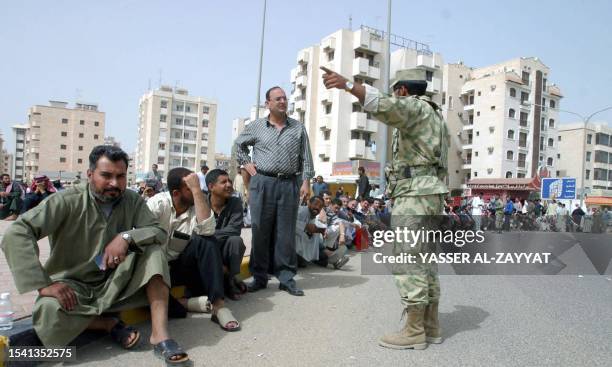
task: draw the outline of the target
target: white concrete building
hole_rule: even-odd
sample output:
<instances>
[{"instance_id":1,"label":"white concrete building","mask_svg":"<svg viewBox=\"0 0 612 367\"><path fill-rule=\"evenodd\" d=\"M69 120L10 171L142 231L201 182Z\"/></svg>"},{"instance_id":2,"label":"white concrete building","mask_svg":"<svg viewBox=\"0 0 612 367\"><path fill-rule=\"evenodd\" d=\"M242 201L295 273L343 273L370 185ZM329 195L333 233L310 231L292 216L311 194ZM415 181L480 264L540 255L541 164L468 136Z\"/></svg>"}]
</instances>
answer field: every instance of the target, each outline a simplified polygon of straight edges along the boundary
<instances>
[{"instance_id":1,"label":"white concrete building","mask_svg":"<svg viewBox=\"0 0 612 367\"><path fill-rule=\"evenodd\" d=\"M293 87L290 97L292 116L305 124L309 135L316 174L321 175L329 182L336 180L332 177L333 163L356 161L380 162L383 153L376 149L376 143L384 138L379 130L380 123L363 110L356 98L348 93L336 89L328 90L323 86L321 65L331 69L350 79L382 89L382 76L384 72L383 32L363 26L358 30L341 29L323 38L320 44L300 50L297 57L297 67L291 71L291 80ZM400 48L391 54L391 75L394 76L396 70L417 67L424 68L431 79L428 89L428 94L440 93L442 84L442 60L440 55L431 53L428 46L400 37L395 37L395 46ZM441 97L433 97L439 101Z\"/></svg>"},{"instance_id":2,"label":"white concrete building","mask_svg":"<svg viewBox=\"0 0 612 367\"><path fill-rule=\"evenodd\" d=\"M8 173L12 177L11 173L13 170L13 154L5 150L7 149L3 149L2 152L2 168L1 172L4 173Z\"/></svg>"},{"instance_id":3,"label":"white concrete building","mask_svg":"<svg viewBox=\"0 0 612 367\"><path fill-rule=\"evenodd\" d=\"M157 164L160 171L164 177L168 170L177 167L185 167L198 172L203 163L213 168L215 164L214 160L216 133L217 105L215 101L201 97L190 96L186 89L163 86L156 90L150 91L141 97L139 104L139 114L138 137L135 159L135 173L138 178L150 171L152 164Z\"/></svg>"},{"instance_id":4,"label":"white concrete building","mask_svg":"<svg viewBox=\"0 0 612 367\"><path fill-rule=\"evenodd\" d=\"M594 189L612 190L612 128L605 123L589 123L586 128L582 122L560 125L558 138L559 152L559 164L557 168L559 177L575 177L578 191L582 192L582 178L587 195Z\"/></svg>"},{"instance_id":5,"label":"white concrete building","mask_svg":"<svg viewBox=\"0 0 612 367\"><path fill-rule=\"evenodd\" d=\"M470 178L533 178L540 167L546 167L554 176L559 159L558 139L558 109L562 95L559 88L548 81L550 69L537 58L517 58L506 62L482 68L469 68L461 63L446 65L444 69L443 96L443 111L452 135L451 151L449 155L450 189L460 189Z\"/></svg>"},{"instance_id":6,"label":"white concrete building","mask_svg":"<svg viewBox=\"0 0 612 367\"><path fill-rule=\"evenodd\" d=\"M12 179L16 180L23 181L25 176L25 148L26 137L29 128L27 124L18 124L12 126L12 128L15 140L15 146L14 159L13 170L11 174Z\"/></svg>"}]
</instances>

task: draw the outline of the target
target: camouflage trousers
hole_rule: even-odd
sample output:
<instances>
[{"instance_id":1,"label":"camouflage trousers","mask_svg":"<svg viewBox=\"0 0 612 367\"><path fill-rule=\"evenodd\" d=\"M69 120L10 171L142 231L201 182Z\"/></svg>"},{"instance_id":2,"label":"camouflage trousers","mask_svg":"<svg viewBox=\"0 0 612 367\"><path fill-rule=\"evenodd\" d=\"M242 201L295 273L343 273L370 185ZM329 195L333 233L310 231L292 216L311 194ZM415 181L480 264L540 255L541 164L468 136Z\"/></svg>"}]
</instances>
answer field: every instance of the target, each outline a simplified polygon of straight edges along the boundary
<instances>
[{"instance_id":1,"label":"camouflage trousers","mask_svg":"<svg viewBox=\"0 0 612 367\"><path fill-rule=\"evenodd\" d=\"M406 254L413 255L417 262L408 264L394 264L393 268L394 280L400 294L402 304L404 308L438 302L440 298L440 288L437 265L436 263L424 263L419 261L422 254L435 252L436 244L420 240L415 243L395 242L393 250L394 255ZM444 194L407 197L399 197L395 199L391 222L392 229L405 227L409 230L437 229L436 220L440 218L444 205Z\"/></svg>"}]
</instances>

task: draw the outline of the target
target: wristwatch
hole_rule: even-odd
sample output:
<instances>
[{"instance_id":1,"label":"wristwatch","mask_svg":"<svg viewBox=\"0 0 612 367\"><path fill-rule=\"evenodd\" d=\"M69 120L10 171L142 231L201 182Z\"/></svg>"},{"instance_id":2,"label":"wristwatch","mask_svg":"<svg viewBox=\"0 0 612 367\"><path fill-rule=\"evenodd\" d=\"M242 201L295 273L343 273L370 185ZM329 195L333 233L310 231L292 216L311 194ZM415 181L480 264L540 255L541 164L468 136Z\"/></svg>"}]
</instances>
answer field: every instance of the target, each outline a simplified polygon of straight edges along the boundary
<instances>
[{"instance_id":1,"label":"wristwatch","mask_svg":"<svg viewBox=\"0 0 612 367\"><path fill-rule=\"evenodd\" d=\"M132 246L133 244L133 239L131 235L129 233L125 232L126 233L122 233L121 236L128 244L128 245Z\"/></svg>"},{"instance_id":2,"label":"wristwatch","mask_svg":"<svg viewBox=\"0 0 612 367\"><path fill-rule=\"evenodd\" d=\"M351 92L354 86L354 83L350 81L347 80L345 84L345 91L350 92Z\"/></svg>"}]
</instances>

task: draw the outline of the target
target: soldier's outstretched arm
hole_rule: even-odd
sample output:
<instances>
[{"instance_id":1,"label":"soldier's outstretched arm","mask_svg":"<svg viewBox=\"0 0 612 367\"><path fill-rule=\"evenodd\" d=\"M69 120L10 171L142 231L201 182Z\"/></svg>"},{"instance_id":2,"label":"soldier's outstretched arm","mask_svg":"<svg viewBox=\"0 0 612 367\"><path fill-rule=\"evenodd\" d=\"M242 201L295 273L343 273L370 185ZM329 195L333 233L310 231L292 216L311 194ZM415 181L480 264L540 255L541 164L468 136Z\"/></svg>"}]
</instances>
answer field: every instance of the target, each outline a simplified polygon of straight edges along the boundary
<instances>
[{"instance_id":1,"label":"soldier's outstretched arm","mask_svg":"<svg viewBox=\"0 0 612 367\"><path fill-rule=\"evenodd\" d=\"M359 102L363 105L365 100L366 90L362 84L358 83L354 83L350 90L347 85L348 79L337 73L328 68L322 66L320 67L325 73L323 77L324 84L327 89L331 89L335 88L345 90L353 95L358 98Z\"/></svg>"}]
</instances>

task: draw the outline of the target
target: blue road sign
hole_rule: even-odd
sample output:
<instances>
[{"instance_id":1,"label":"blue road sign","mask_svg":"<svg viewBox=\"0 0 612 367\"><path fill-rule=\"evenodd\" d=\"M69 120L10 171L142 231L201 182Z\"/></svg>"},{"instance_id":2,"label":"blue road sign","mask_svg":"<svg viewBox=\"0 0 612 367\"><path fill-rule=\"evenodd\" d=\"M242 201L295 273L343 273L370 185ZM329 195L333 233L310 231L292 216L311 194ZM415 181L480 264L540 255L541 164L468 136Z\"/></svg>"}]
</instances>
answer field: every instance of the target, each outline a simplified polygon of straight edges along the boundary
<instances>
[{"instance_id":1,"label":"blue road sign","mask_svg":"<svg viewBox=\"0 0 612 367\"><path fill-rule=\"evenodd\" d=\"M543 178L541 186L541 199L576 199L576 178Z\"/></svg>"}]
</instances>

